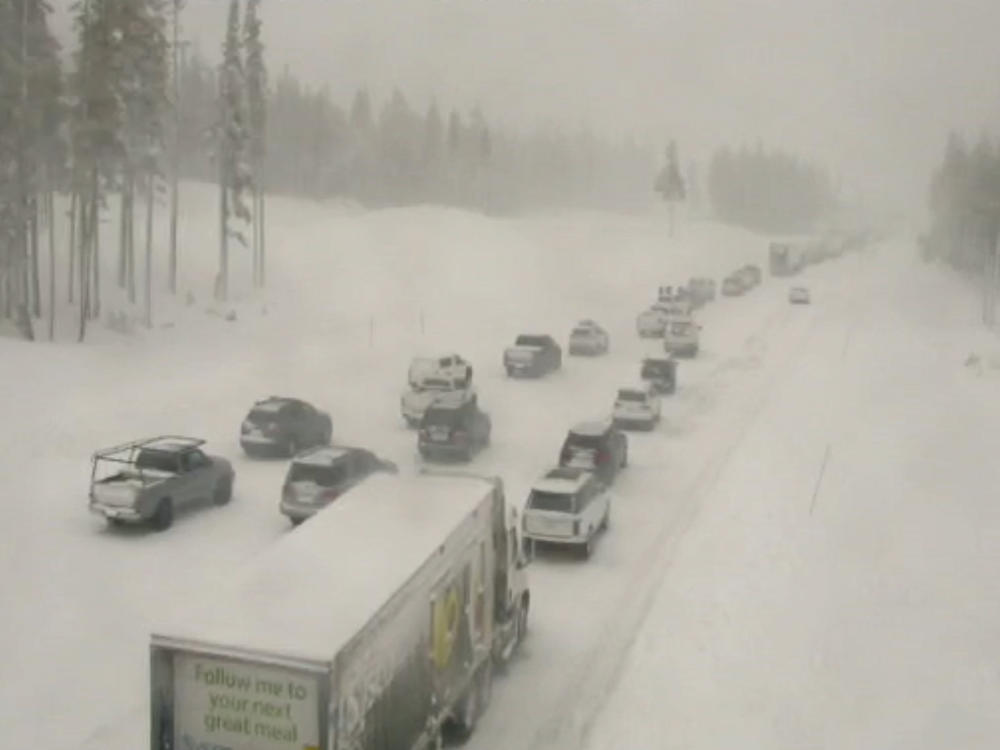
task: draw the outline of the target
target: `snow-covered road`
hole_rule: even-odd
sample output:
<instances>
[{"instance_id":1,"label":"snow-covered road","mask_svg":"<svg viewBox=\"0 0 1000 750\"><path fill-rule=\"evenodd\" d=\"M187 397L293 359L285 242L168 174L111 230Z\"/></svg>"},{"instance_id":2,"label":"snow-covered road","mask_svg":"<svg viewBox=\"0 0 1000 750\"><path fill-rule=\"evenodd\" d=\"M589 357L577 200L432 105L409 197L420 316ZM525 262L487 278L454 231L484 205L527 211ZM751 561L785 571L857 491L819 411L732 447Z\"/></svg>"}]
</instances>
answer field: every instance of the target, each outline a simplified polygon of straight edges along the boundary
<instances>
[{"instance_id":1,"label":"snow-covered road","mask_svg":"<svg viewBox=\"0 0 1000 750\"><path fill-rule=\"evenodd\" d=\"M664 240L664 218L580 214L502 221L428 208L344 216L289 202L275 206L271 298L266 316L246 301L235 324L192 308L158 307L175 325L146 337L119 339L99 332L92 344L45 346L3 341L0 387L19 396L7 405L0 487L7 502L0 531L0 598L9 605L0 623L4 648L0 686L0 747L135 749L146 744L147 647L150 624L214 585L290 528L276 510L285 461L249 461L239 453L235 429L252 400L272 393L295 393L332 412L336 440L366 445L410 470L416 467L415 435L402 426L397 407L407 361L418 350L454 349L474 361L481 402L493 415L495 439L472 466L504 477L510 498L523 499L531 482L552 463L570 423L609 412L615 388L634 380L645 345L634 335L633 320L660 284L706 273L718 277L749 259L764 262L764 240L708 224L687 224L673 242ZM939 271L910 267L893 253L845 258L808 271L815 305L789 307L784 283L769 281L745 298L721 299L701 312L703 351L696 361L680 365L680 391L665 402L663 423L655 433L630 436L630 465L617 486L611 527L590 561L545 555L532 566L533 607L530 636L516 664L496 685L492 705L468 747L482 750L619 746L616 719L650 728L642 747L723 747L722 735L698 732L712 718L707 690L688 697L682 682L720 676L695 656L714 653L711 632L735 644L729 609L711 610L729 584L715 579L706 589L684 565L694 541L722 564L749 543L828 516L845 487L870 502L874 492L844 467L863 444L850 414L871 409L902 373L953 374L962 358L948 336L976 317ZM87 460L93 448L163 431L196 434L236 464L236 494L230 506L185 515L165 534L107 529L86 513ZM612 331L612 353L601 360L566 358L564 371L542 381L509 381L501 374L500 353L520 330L546 331L563 340L574 320L595 317ZM926 296L944 287L947 324L914 306L904 275ZM648 700L649 683L674 701L638 718L628 712ZM814 484L829 447L829 467L812 517L809 513ZM644 676L645 652L654 647L666 665ZM661 722L668 715L688 730L672 738ZM813 619L829 614L830 600L814 597ZM960 433L975 414L963 411L949 423ZM671 592L698 608L676 615ZM879 437L889 448L900 434L885 424ZM879 491L899 495L890 471ZM920 414L921 403L908 401L907 415ZM985 530L996 519L979 507ZM766 556L752 569L766 576Z\"/></svg>"}]
</instances>

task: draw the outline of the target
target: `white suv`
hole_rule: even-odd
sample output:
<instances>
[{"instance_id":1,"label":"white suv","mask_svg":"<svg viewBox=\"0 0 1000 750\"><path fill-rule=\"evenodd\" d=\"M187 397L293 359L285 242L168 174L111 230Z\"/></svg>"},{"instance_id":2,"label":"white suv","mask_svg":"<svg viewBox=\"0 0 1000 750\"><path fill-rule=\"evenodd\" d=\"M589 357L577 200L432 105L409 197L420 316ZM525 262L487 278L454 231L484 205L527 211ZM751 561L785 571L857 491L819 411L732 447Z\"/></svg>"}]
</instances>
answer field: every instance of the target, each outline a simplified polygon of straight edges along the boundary
<instances>
[{"instance_id":1,"label":"white suv","mask_svg":"<svg viewBox=\"0 0 1000 750\"><path fill-rule=\"evenodd\" d=\"M592 553L596 534L609 528L610 510L612 496L607 487L590 471L571 467L558 467L550 470L532 487L523 514L523 535L533 548L538 542L579 547L584 557L589 558Z\"/></svg>"},{"instance_id":2,"label":"white suv","mask_svg":"<svg viewBox=\"0 0 1000 750\"><path fill-rule=\"evenodd\" d=\"M677 318L672 320L667 324L664 334L663 348L665 352L678 356L684 356L693 357L697 355L699 348L699 336L700 326L689 318Z\"/></svg>"},{"instance_id":3,"label":"white suv","mask_svg":"<svg viewBox=\"0 0 1000 750\"><path fill-rule=\"evenodd\" d=\"M661 400L652 383L645 381L639 384L619 389L613 407L613 418L616 425L623 429L627 429L631 427L641 427L648 430L652 430L661 418Z\"/></svg>"}]
</instances>

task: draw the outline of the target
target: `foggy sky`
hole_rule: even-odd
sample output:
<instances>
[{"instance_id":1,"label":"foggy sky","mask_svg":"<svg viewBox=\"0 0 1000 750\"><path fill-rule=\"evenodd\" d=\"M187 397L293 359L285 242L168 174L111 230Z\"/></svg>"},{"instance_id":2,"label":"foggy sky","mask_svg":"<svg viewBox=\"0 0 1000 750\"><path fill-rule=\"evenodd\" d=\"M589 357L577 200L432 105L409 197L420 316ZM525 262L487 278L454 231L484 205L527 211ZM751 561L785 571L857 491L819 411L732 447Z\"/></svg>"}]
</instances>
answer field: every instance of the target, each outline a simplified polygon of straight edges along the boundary
<instances>
[{"instance_id":1,"label":"foggy sky","mask_svg":"<svg viewBox=\"0 0 1000 750\"><path fill-rule=\"evenodd\" d=\"M431 97L464 111L479 103L489 119L523 127L551 123L617 136L629 133L659 146L669 137L678 138L682 159L704 159L716 145L761 142L794 150L823 162L848 187L859 188L890 203L921 207L929 173L940 156L948 129L957 128L975 139L984 131L1000 132L1000 0L263 0L264 33L272 72L286 64L309 83L326 86L345 107L358 86L367 86L379 102L397 85L421 113ZM187 0L186 29L213 63L217 58L228 0Z\"/></svg>"}]
</instances>

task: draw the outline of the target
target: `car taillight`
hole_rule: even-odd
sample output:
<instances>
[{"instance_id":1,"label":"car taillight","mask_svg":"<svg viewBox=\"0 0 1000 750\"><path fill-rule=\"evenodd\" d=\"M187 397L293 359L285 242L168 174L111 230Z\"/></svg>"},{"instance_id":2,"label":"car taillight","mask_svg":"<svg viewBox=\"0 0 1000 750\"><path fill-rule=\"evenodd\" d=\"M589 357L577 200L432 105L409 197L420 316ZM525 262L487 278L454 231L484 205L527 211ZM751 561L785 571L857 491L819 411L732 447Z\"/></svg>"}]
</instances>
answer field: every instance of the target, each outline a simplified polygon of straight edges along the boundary
<instances>
[{"instance_id":1,"label":"car taillight","mask_svg":"<svg viewBox=\"0 0 1000 750\"><path fill-rule=\"evenodd\" d=\"M339 496L340 492L338 489L327 489L321 495L322 500L330 501L334 500Z\"/></svg>"},{"instance_id":2,"label":"car taillight","mask_svg":"<svg viewBox=\"0 0 1000 750\"><path fill-rule=\"evenodd\" d=\"M250 423L246 421L244 421L241 426L241 433L245 434L249 432L250 432L251 428L252 428Z\"/></svg>"},{"instance_id":3,"label":"car taillight","mask_svg":"<svg viewBox=\"0 0 1000 750\"><path fill-rule=\"evenodd\" d=\"M290 485L285 485L282 490L282 496L283 500L287 501L291 501L295 499L295 494Z\"/></svg>"},{"instance_id":4,"label":"car taillight","mask_svg":"<svg viewBox=\"0 0 1000 750\"><path fill-rule=\"evenodd\" d=\"M601 464L605 463L609 457L607 452L603 449L597 452L596 459L596 463Z\"/></svg>"},{"instance_id":5,"label":"car taillight","mask_svg":"<svg viewBox=\"0 0 1000 750\"><path fill-rule=\"evenodd\" d=\"M467 435L466 431L458 430L454 430L452 433L452 441L455 442L466 439Z\"/></svg>"}]
</instances>

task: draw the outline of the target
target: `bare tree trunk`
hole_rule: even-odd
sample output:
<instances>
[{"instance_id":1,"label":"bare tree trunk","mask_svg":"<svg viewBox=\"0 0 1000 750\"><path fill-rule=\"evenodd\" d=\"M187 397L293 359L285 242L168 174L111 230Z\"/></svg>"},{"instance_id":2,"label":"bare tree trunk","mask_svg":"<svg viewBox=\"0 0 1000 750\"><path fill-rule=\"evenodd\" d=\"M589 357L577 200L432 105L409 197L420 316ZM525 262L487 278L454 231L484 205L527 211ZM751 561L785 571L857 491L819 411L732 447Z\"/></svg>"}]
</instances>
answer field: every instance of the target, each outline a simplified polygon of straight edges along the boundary
<instances>
[{"instance_id":1,"label":"bare tree trunk","mask_svg":"<svg viewBox=\"0 0 1000 750\"><path fill-rule=\"evenodd\" d=\"M118 287L124 289L126 284L127 272L127 263L126 259L127 245L127 222L128 212L127 178L123 178L120 196L119 237L118 270L117 281Z\"/></svg>"},{"instance_id":2,"label":"bare tree trunk","mask_svg":"<svg viewBox=\"0 0 1000 750\"><path fill-rule=\"evenodd\" d=\"M81 195L80 202L80 215L78 232L79 248L80 313L79 320L78 341L81 342L85 339L87 321L90 314L89 298L90 289L89 246L92 205L92 198L88 195Z\"/></svg>"},{"instance_id":3,"label":"bare tree trunk","mask_svg":"<svg viewBox=\"0 0 1000 750\"><path fill-rule=\"evenodd\" d=\"M259 215L260 195L258 186L255 184L253 189L252 206L252 231L253 269L253 282L255 288L259 288L261 284L260 230L260 219Z\"/></svg>"},{"instance_id":4,"label":"bare tree trunk","mask_svg":"<svg viewBox=\"0 0 1000 750\"><path fill-rule=\"evenodd\" d=\"M135 248L135 231L134 227L135 211L135 194L136 180L135 175L130 172L128 183L128 192L129 196L128 203L129 208L128 215L127 252L126 256L127 264L127 282L128 300L131 304L135 304L136 300Z\"/></svg>"},{"instance_id":5,"label":"bare tree trunk","mask_svg":"<svg viewBox=\"0 0 1000 750\"><path fill-rule=\"evenodd\" d=\"M92 205L92 215L89 230L89 243L90 247L88 264L93 268L93 295L89 302L89 307L92 319L97 319L100 315L101 310L100 301L100 200L98 193L96 168L95 170Z\"/></svg>"},{"instance_id":6,"label":"bare tree trunk","mask_svg":"<svg viewBox=\"0 0 1000 750\"><path fill-rule=\"evenodd\" d=\"M151 173L147 175L146 216L145 259L145 323L147 328L152 328L152 255L153 233L154 203L155 197L154 193L155 183L154 175Z\"/></svg>"},{"instance_id":7,"label":"bare tree trunk","mask_svg":"<svg viewBox=\"0 0 1000 750\"><path fill-rule=\"evenodd\" d=\"M74 188L71 196L70 215L69 246L68 281L68 303L72 304L74 300L75 270L77 250L76 248L78 225L77 217L78 211L78 191Z\"/></svg>"},{"instance_id":8,"label":"bare tree trunk","mask_svg":"<svg viewBox=\"0 0 1000 750\"><path fill-rule=\"evenodd\" d=\"M177 248L177 236L179 201L179 184L178 167L176 162L177 154L175 150L174 166L171 177L171 200L170 213L169 236L170 249L169 253L169 290L171 294L176 294L177 288L177 269L178 265Z\"/></svg>"},{"instance_id":9,"label":"bare tree trunk","mask_svg":"<svg viewBox=\"0 0 1000 750\"><path fill-rule=\"evenodd\" d=\"M220 175L220 267L216 287L216 300L225 301L228 295L228 197L224 177Z\"/></svg>"},{"instance_id":10,"label":"bare tree trunk","mask_svg":"<svg viewBox=\"0 0 1000 750\"><path fill-rule=\"evenodd\" d=\"M30 228L32 255L31 253L32 300L33 315L37 318L41 317L40 267L39 256L39 211L42 205L36 192L31 201Z\"/></svg>"},{"instance_id":11,"label":"bare tree trunk","mask_svg":"<svg viewBox=\"0 0 1000 750\"><path fill-rule=\"evenodd\" d=\"M56 289L55 272L55 216L54 191L50 186L46 194L46 201L48 217L49 281L49 337L50 341L54 340L55 328Z\"/></svg>"},{"instance_id":12,"label":"bare tree trunk","mask_svg":"<svg viewBox=\"0 0 1000 750\"><path fill-rule=\"evenodd\" d=\"M263 288L266 282L265 262L266 256L266 244L265 195L262 189L259 196L259 205L258 209L259 217L259 284Z\"/></svg>"}]
</instances>

